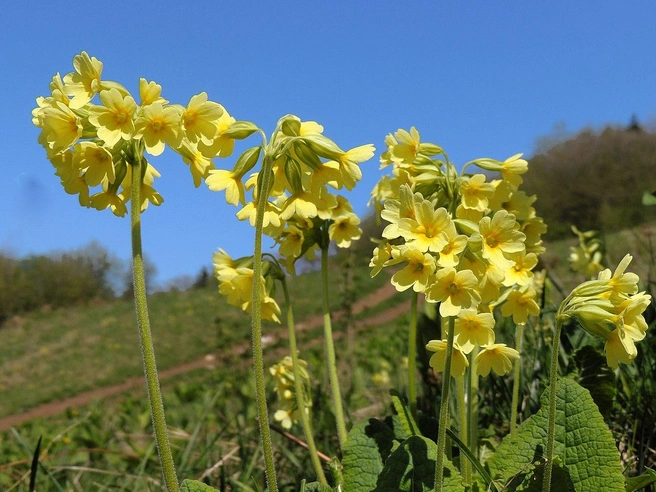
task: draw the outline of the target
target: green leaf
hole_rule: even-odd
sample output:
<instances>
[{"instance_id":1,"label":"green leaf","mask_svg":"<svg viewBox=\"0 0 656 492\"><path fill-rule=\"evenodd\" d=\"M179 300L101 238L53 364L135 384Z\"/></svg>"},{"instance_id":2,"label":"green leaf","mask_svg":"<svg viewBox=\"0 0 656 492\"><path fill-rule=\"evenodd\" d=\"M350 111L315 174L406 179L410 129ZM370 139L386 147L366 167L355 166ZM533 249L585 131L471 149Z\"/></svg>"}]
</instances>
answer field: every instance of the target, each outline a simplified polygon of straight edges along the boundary
<instances>
[{"instance_id":1,"label":"green leaf","mask_svg":"<svg viewBox=\"0 0 656 492\"><path fill-rule=\"evenodd\" d=\"M625 492L634 492L644 488L656 482L656 470L651 469L647 469L647 472L639 476L635 477L626 478Z\"/></svg>"},{"instance_id":2,"label":"green leaf","mask_svg":"<svg viewBox=\"0 0 656 492\"><path fill-rule=\"evenodd\" d=\"M182 482L180 492L219 492L218 490L208 485L201 482L194 480L186 479Z\"/></svg>"},{"instance_id":3,"label":"green leaf","mask_svg":"<svg viewBox=\"0 0 656 492\"><path fill-rule=\"evenodd\" d=\"M656 191L652 192L645 192L643 193L642 202L643 205L650 206L656 205Z\"/></svg>"},{"instance_id":4,"label":"green leaf","mask_svg":"<svg viewBox=\"0 0 656 492\"><path fill-rule=\"evenodd\" d=\"M393 405L397 415L395 415L398 419L402 433L405 434L401 437L404 439L414 435L421 435L418 427L408 408L403 402L399 393L395 390L390 390L390 393Z\"/></svg>"},{"instance_id":5,"label":"green leaf","mask_svg":"<svg viewBox=\"0 0 656 492\"><path fill-rule=\"evenodd\" d=\"M411 436L400 445L390 456L386 461L375 488L373 492L432 492L434 488L435 471L437 448L435 442L422 436ZM447 492L460 492L465 491L461 476L449 461L445 459L444 483L443 490Z\"/></svg>"},{"instance_id":6,"label":"green leaf","mask_svg":"<svg viewBox=\"0 0 656 492\"><path fill-rule=\"evenodd\" d=\"M617 391L616 377L614 372L608 365L605 357L590 346L585 346L575 352L574 359L575 363L579 371L578 383L589 391L593 400L598 407L603 416L607 418L611 410Z\"/></svg>"},{"instance_id":7,"label":"green leaf","mask_svg":"<svg viewBox=\"0 0 656 492\"><path fill-rule=\"evenodd\" d=\"M604 490L605 492L624 491L624 479L617 449L612 435L592 399L589 392L571 379L562 379L557 384L555 453L562 462L576 491ZM542 406L536 414L525 421L512 436L506 437L495 453L487 462L494 478L503 478L507 480L513 477L527 474L533 464L542 461L546 446L548 419L548 403L549 387L541 397Z\"/></svg>"},{"instance_id":8,"label":"green leaf","mask_svg":"<svg viewBox=\"0 0 656 492\"><path fill-rule=\"evenodd\" d=\"M301 492L333 492L333 490L330 486L316 482L306 483L304 479L301 484Z\"/></svg>"},{"instance_id":9,"label":"green leaf","mask_svg":"<svg viewBox=\"0 0 656 492\"><path fill-rule=\"evenodd\" d=\"M383 469L383 464L390 454L394 441L394 432L382 422L373 418L358 423L350 431L346 442L343 447L343 490L351 492L369 492L374 490L379 475Z\"/></svg>"}]
</instances>

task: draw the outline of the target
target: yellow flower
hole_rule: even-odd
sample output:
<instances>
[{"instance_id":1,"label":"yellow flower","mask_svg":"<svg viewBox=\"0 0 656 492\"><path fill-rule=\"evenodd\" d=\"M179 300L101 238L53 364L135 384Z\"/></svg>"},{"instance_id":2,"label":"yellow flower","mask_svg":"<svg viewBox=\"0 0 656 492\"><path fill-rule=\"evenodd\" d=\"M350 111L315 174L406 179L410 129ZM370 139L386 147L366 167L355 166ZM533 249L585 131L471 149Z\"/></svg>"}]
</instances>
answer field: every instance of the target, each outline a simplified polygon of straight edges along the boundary
<instances>
[{"instance_id":1,"label":"yellow flower","mask_svg":"<svg viewBox=\"0 0 656 492\"><path fill-rule=\"evenodd\" d=\"M73 160L78 169L84 171L84 178L87 184L92 187L100 185L105 180L112 184L115 180L115 171L111 153L107 149L92 142L81 142L75 146L75 152Z\"/></svg>"},{"instance_id":2,"label":"yellow flower","mask_svg":"<svg viewBox=\"0 0 656 492\"><path fill-rule=\"evenodd\" d=\"M198 149L196 145L189 140L183 139L180 146L175 149L182 157L184 162L189 165L195 187L198 188L200 186L202 179L207 180L215 168L213 162L202 154ZM246 199L242 199L242 203L244 203ZM243 195L243 185L242 187L242 197ZM238 202L232 204L236 205Z\"/></svg>"},{"instance_id":3,"label":"yellow flower","mask_svg":"<svg viewBox=\"0 0 656 492\"><path fill-rule=\"evenodd\" d=\"M205 181L209 189L213 191L219 191L226 190L226 199L227 203L237 206L240 203L245 204L245 192L243 184L240 178L231 171L225 170L218 170L214 169L209 171Z\"/></svg>"},{"instance_id":4,"label":"yellow flower","mask_svg":"<svg viewBox=\"0 0 656 492\"><path fill-rule=\"evenodd\" d=\"M637 274L629 272L625 274L625 271L632 259L631 255L627 254L621 261L612 275L609 268L599 273L598 280L605 281L609 290L605 295L615 302L613 299L631 294L638 293L638 286L639 278Z\"/></svg>"},{"instance_id":5,"label":"yellow flower","mask_svg":"<svg viewBox=\"0 0 656 492\"><path fill-rule=\"evenodd\" d=\"M502 284L507 287L515 285L523 286L528 285L532 282L533 273L531 270L536 266L538 261L537 256L533 253L527 253L522 252L509 255L510 259L514 261L514 265L505 271L505 277Z\"/></svg>"},{"instance_id":6,"label":"yellow flower","mask_svg":"<svg viewBox=\"0 0 656 492\"><path fill-rule=\"evenodd\" d=\"M372 158L376 150L372 144L367 144L352 149L339 155L338 162L340 166L340 171L343 184L348 190L352 190L357 182L362 178L362 173L358 164L366 161Z\"/></svg>"},{"instance_id":7,"label":"yellow flower","mask_svg":"<svg viewBox=\"0 0 656 492\"><path fill-rule=\"evenodd\" d=\"M467 270L457 271L453 268L443 268L436 273L434 281L426 291L426 300L430 302L440 302L440 315L444 317L455 316L463 309L477 306L481 299L480 294L475 290L478 284L478 280L471 270Z\"/></svg>"},{"instance_id":8,"label":"yellow flower","mask_svg":"<svg viewBox=\"0 0 656 492\"><path fill-rule=\"evenodd\" d=\"M82 135L83 130L82 121L64 104L57 102L55 106L43 108L40 112L40 120L43 130L39 137L39 143L45 147L49 155L60 152L74 145Z\"/></svg>"},{"instance_id":9,"label":"yellow flower","mask_svg":"<svg viewBox=\"0 0 656 492\"><path fill-rule=\"evenodd\" d=\"M471 352L475 346L489 345L494 343L495 337L493 329L495 325L494 316L490 313L479 313L475 310L471 309L460 310L454 324L454 339L464 353L467 354Z\"/></svg>"},{"instance_id":10,"label":"yellow flower","mask_svg":"<svg viewBox=\"0 0 656 492\"><path fill-rule=\"evenodd\" d=\"M97 129L98 137L104 141L106 145L111 148L122 139L127 140L131 139L134 132L134 122L133 118L137 108L137 106L132 96L128 95L123 96L115 87L111 89L101 91L99 96L103 106L92 106L89 111L89 120Z\"/></svg>"},{"instance_id":11,"label":"yellow flower","mask_svg":"<svg viewBox=\"0 0 656 492\"><path fill-rule=\"evenodd\" d=\"M223 113L223 108L220 104L207 100L207 93L203 92L192 97L181 117L182 127L187 138L194 143L201 139L207 146L211 144L218 131L218 122Z\"/></svg>"},{"instance_id":12,"label":"yellow flower","mask_svg":"<svg viewBox=\"0 0 656 492\"><path fill-rule=\"evenodd\" d=\"M503 208L515 216L518 221L522 222L534 217L535 217L536 212L532 205L537 199L536 195L529 196L523 191L514 191L509 200L503 204Z\"/></svg>"},{"instance_id":13,"label":"yellow flower","mask_svg":"<svg viewBox=\"0 0 656 492\"><path fill-rule=\"evenodd\" d=\"M510 291L505 302L502 306L501 310L503 317L508 317L512 315L514 323L525 323L529 315L535 316L539 315L539 307L535 300L536 294L535 290L531 287L525 287L520 290L514 290Z\"/></svg>"},{"instance_id":14,"label":"yellow flower","mask_svg":"<svg viewBox=\"0 0 656 492\"><path fill-rule=\"evenodd\" d=\"M439 254L439 258L436 263L441 267L457 267L460 261L459 254L462 253L467 245L468 239L466 235L454 235L450 237L448 235L448 242L442 249Z\"/></svg>"},{"instance_id":15,"label":"yellow flower","mask_svg":"<svg viewBox=\"0 0 656 492\"><path fill-rule=\"evenodd\" d=\"M165 107L159 103L154 103L143 108L142 113L135 122L136 137L143 139L146 150L149 154L156 156L160 155L165 149L165 143L171 147L176 148L180 146L181 137L180 128L180 112L177 107L169 106Z\"/></svg>"},{"instance_id":16,"label":"yellow flower","mask_svg":"<svg viewBox=\"0 0 656 492\"><path fill-rule=\"evenodd\" d=\"M425 290L435 269L435 260L433 256L428 253L423 253L413 248L403 247L398 250L398 257L409 262L403 269L395 273L392 277L391 282L398 291L404 291L411 287L416 292L421 292Z\"/></svg>"},{"instance_id":17,"label":"yellow flower","mask_svg":"<svg viewBox=\"0 0 656 492\"><path fill-rule=\"evenodd\" d=\"M141 106L146 106L154 103L158 103L163 105L168 103L168 101L161 97L161 93L162 87L158 84L153 81L148 82L145 78L140 78L139 87L141 102Z\"/></svg>"},{"instance_id":18,"label":"yellow flower","mask_svg":"<svg viewBox=\"0 0 656 492\"><path fill-rule=\"evenodd\" d=\"M123 199L114 192L107 189L90 197L89 202L90 206L98 210L103 210L109 207L115 215L122 217L127 214L127 208Z\"/></svg>"},{"instance_id":19,"label":"yellow flower","mask_svg":"<svg viewBox=\"0 0 656 492\"><path fill-rule=\"evenodd\" d=\"M499 376L507 374L512 370L512 360L518 360L520 356L518 351L506 346L506 344L492 344L484 346L475 359L477 375L487 377L492 369Z\"/></svg>"},{"instance_id":20,"label":"yellow flower","mask_svg":"<svg viewBox=\"0 0 656 492\"><path fill-rule=\"evenodd\" d=\"M282 226L282 222L280 215L280 209L273 203L267 201L265 205L265 209L263 217L263 227L267 227L272 226L277 228ZM248 202L242 209L238 211L236 215L239 220L249 220L250 225L254 227L256 223L257 205L255 202Z\"/></svg>"},{"instance_id":21,"label":"yellow flower","mask_svg":"<svg viewBox=\"0 0 656 492\"><path fill-rule=\"evenodd\" d=\"M520 157L524 154L520 153L506 159L501 165L501 171L502 178L512 184L516 188L524 181L520 176L528 171L528 162Z\"/></svg>"},{"instance_id":22,"label":"yellow flower","mask_svg":"<svg viewBox=\"0 0 656 492\"><path fill-rule=\"evenodd\" d=\"M335 219L329 228L329 236L330 240L335 241L338 247L343 248L348 248L353 240L357 240L361 237L362 231L358 226L360 224L360 220L355 213L348 213Z\"/></svg>"},{"instance_id":23,"label":"yellow flower","mask_svg":"<svg viewBox=\"0 0 656 492\"><path fill-rule=\"evenodd\" d=\"M495 213L493 217L483 217L479 224L479 232L472 234L470 241L473 245L482 245L482 257L495 264L501 268L506 269L512 266L513 262L505 257L504 253L516 253L526 250L524 245L525 235L515 229L516 221L515 216L504 210L500 210Z\"/></svg>"},{"instance_id":24,"label":"yellow flower","mask_svg":"<svg viewBox=\"0 0 656 492\"><path fill-rule=\"evenodd\" d=\"M325 208L320 199L308 192L304 191L300 193L293 194L286 199L281 207L280 218L283 220L288 220L293 217L309 219L317 216L319 208Z\"/></svg>"},{"instance_id":25,"label":"yellow flower","mask_svg":"<svg viewBox=\"0 0 656 492\"><path fill-rule=\"evenodd\" d=\"M426 349L432 352L436 352L431 356L429 363L435 372L443 372L446 366L446 358L447 340L430 340L426 346ZM466 356L458 345L454 342L451 363L451 377L460 377L464 375L466 369L469 365L469 363Z\"/></svg>"},{"instance_id":26,"label":"yellow flower","mask_svg":"<svg viewBox=\"0 0 656 492\"><path fill-rule=\"evenodd\" d=\"M91 57L84 51L74 57L73 64L76 71L68 74L64 77L64 89L68 95L73 97L69 104L72 109L78 109L82 107L90 101L96 93L100 92L101 86L100 81L103 65L96 57Z\"/></svg>"},{"instance_id":27,"label":"yellow flower","mask_svg":"<svg viewBox=\"0 0 656 492\"><path fill-rule=\"evenodd\" d=\"M217 157L224 158L232 155L234 148L234 139L231 137L224 134L236 121L221 105L223 111L216 123L216 133L211 143L206 143L202 139L199 144L199 149L206 157L211 158Z\"/></svg>"},{"instance_id":28,"label":"yellow flower","mask_svg":"<svg viewBox=\"0 0 656 492\"><path fill-rule=\"evenodd\" d=\"M540 254L544 253L545 249L542 245L541 235L547 232L547 227L542 218L538 217L533 217L522 224L521 230L526 236L525 244L527 253L531 252L539 255Z\"/></svg>"},{"instance_id":29,"label":"yellow flower","mask_svg":"<svg viewBox=\"0 0 656 492\"><path fill-rule=\"evenodd\" d=\"M449 243L449 237L456 236L456 230L449 214L445 208L441 207L435 210L432 203L428 200L424 200L415 207L416 216L415 219L400 219L398 222L398 229L401 236L415 248L423 252L430 251L438 253Z\"/></svg>"},{"instance_id":30,"label":"yellow flower","mask_svg":"<svg viewBox=\"0 0 656 492\"><path fill-rule=\"evenodd\" d=\"M302 247L305 238L302 230L294 225L289 225L283 229L282 234L278 240L280 244L279 253L283 256L297 258L301 255Z\"/></svg>"},{"instance_id":31,"label":"yellow flower","mask_svg":"<svg viewBox=\"0 0 656 492\"><path fill-rule=\"evenodd\" d=\"M398 199L387 199L384 204L384 208L381 212L381 218L391 223L384 229L382 234L384 238L390 239L394 239L401 236L401 232L399 226L400 219L415 219L417 214L416 210L423 201L423 197L418 193L414 195L409 185L405 184L399 187L398 192Z\"/></svg>"},{"instance_id":32,"label":"yellow flower","mask_svg":"<svg viewBox=\"0 0 656 492\"><path fill-rule=\"evenodd\" d=\"M463 207L483 212L488 208L488 200L494 195L495 191L494 185L490 183L486 183L486 176L482 174L477 174L470 177L462 177L459 189Z\"/></svg>"},{"instance_id":33,"label":"yellow flower","mask_svg":"<svg viewBox=\"0 0 656 492\"><path fill-rule=\"evenodd\" d=\"M413 125L409 132L403 129L399 129L394 135L399 143L393 143L396 141L392 139L388 140L391 144L389 159L393 162L408 164L412 164L416 157L420 147L420 137L419 133Z\"/></svg>"}]
</instances>

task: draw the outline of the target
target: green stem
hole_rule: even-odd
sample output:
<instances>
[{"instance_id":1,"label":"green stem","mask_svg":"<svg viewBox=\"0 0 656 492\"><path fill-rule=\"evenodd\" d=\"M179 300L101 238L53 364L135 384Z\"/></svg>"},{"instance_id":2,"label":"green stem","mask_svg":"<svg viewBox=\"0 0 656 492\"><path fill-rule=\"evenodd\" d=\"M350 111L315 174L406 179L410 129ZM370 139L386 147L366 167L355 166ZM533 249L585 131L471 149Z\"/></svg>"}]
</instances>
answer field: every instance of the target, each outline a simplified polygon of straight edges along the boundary
<instances>
[{"instance_id":1,"label":"green stem","mask_svg":"<svg viewBox=\"0 0 656 492\"><path fill-rule=\"evenodd\" d=\"M256 400L260 434L263 448L265 464L265 473L269 492L278 492L271 436L268 421L268 413L265 389L263 354L261 339L262 335L262 318L261 314L262 292L260 280L262 276L262 238L264 213L270 185L272 164L271 158L265 153L261 171L261 186L258 190L256 220L255 240L253 262L252 338Z\"/></svg>"},{"instance_id":2,"label":"green stem","mask_svg":"<svg viewBox=\"0 0 656 492\"><path fill-rule=\"evenodd\" d=\"M343 412L336 362L331 323L329 304L328 273L328 246L322 248L321 265L322 269L323 299L324 331L327 362L334 409L340 445L343 446L346 441L347 435Z\"/></svg>"},{"instance_id":3,"label":"green stem","mask_svg":"<svg viewBox=\"0 0 656 492\"><path fill-rule=\"evenodd\" d=\"M443 488L444 464L444 457L446 445L446 429L449 424L449 390L451 381L451 363L453 351L454 329L454 318L452 315L449 319L449 327L447 339L445 363L445 368L443 373L438 434L435 476L434 492L442 492Z\"/></svg>"},{"instance_id":4,"label":"green stem","mask_svg":"<svg viewBox=\"0 0 656 492\"><path fill-rule=\"evenodd\" d=\"M142 155L137 155L132 166L131 197L131 224L133 275L135 304L142 356L152 420L159 458L166 487L169 492L178 492L179 487L168 436L163 403L160 388L148 312L141 235L141 223L140 219L141 209L141 190L142 168L143 159Z\"/></svg>"},{"instance_id":5,"label":"green stem","mask_svg":"<svg viewBox=\"0 0 656 492\"><path fill-rule=\"evenodd\" d=\"M475 457L479 458L478 432L479 388L479 377L477 371L476 357L479 352L479 347L476 345L469 355L469 367L470 379L468 387L468 404L469 424L467 445Z\"/></svg>"},{"instance_id":6,"label":"green stem","mask_svg":"<svg viewBox=\"0 0 656 492\"><path fill-rule=\"evenodd\" d=\"M518 406L521 371L521 356L523 337L523 332L524 324L519 322L516 327L515 341L516 349L520 353L520 358L515 361L514 366L514 373L513 388L511 408L510 431L510 435L512 435L517 426Z\"/></svg>"},{"instance_id":7,"label":"green stem","mask_svg":"<svg viewBox=\"0 0 656 492\"><path fill-rule=\"evenodd\" d=\"M465 444L468 438L467 425L467 406L465 394L465 375L456 378L458 404L459 424L459 437ZM465 485L471 486L472 478L472 469L470 461L465 457L464 453L461 453L460 458L460 465Z\"/></svg>"},{"instance_id":8,"label":"green stem","mask_svg":"<svg viewBox=\"0 0 656 492\"><path fill-rule=\"evenodd\" d=\"M296 399L312 463L320 483L328 485L322 468L314 439L312 427L305 403L306 390L301 379L299 361L295 333L295 327L290 297L285 279L283 278L281 282L282 283L286 307L290 348L293 365L293 371L296 395Z\"/></svg>"},{"instance_id":9,"label":"green stem","mask_svg":"<svg viewBox=\"0 0 656 492\"><path fill-rule=\"evenodd\" d=\"M551 488L551 482L553 466L553 461L555 444L556 410L557 381L558 373L559 346L562 323L557 316L553 345L551 367L549 405L548 428L546 454L546 465L543 482L543 492L550 492Z\"/></svg>"},{"instance_id":10,"label":"green stem","mask_svg":"<svg viewBox=\"0 0 656 492\"><path fill-rule=\"evenodd\" d=\"M412 416L416 419L417 405L416 383L417 345L417 313L418 293L413 291L411 301L410 321L408 345L408 390L409 404Z\"/></svg>"}]
</instances>

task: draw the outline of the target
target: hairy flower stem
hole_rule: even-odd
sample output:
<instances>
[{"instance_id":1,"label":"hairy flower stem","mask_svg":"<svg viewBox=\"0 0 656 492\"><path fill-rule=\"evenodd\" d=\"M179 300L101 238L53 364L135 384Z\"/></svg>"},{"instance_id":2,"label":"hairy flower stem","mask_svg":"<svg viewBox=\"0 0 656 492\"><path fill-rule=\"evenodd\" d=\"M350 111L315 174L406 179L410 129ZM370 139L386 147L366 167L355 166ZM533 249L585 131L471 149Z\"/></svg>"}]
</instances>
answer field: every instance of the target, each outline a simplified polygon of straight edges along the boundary
<instances>
[{"instance_id":1,"label":"hairy flower stem","mask_svg":"<svg viewBox=\"0 0 656 492\"><path fill-rule=\"evenodd\" d=\"M341 396L336 364L336 360L333 339L329 303L328 272L328 247L326 246L321 248L322 251L321 262L323 294L324 335L325 339L326 355L328 368L334 409L340 446L343 446L347 438L347 434L343 412Z\"/></svg>"},{"instance_id":2,"label":"hairy flower stem","mask_svg":"<svg viewBox=\"0 0 656 492\"><path fill-rule=\"evenodd\" d=\"M445 363L445 368L443 373L440 405L439 426L438 430L435 481L434 487L435 492L442 492L443 488L444 466L444 457L446 445L446 429L449 424L449 391L451 380L451 364L453 352L454 328L454 322L455 318L452 315L449 319L449 327L447 339Z\"/></svg>"},{"instance_id":3,"label":"hairy flower stem","mask_svg":"<svg viewBox=\"0 0 656 492\"><path fill-rule=\"evenodd\" d=\"M459 432L460 438L465 444L468 439L467 422L467 406L465 392L465 375L456 378L458 404L459 426ZM472 476L472 469L471 462L461 452L460 457L460 466L464 481L466 486L471 486Z\"/></svg>"},{"instance_id":4,"label":"hairy flower stem","mask_svg":"<svg viewBox=\"0 0 656 492\"><path fill-rule=\"evenodd\" d=\"M283 287L284 297L285 298L290 348L293 365L293 371L297 404L311 459L315 472L320 483L328 485L322 468L314 439L312 425L305 404L305 394L306 390L301 379L295 333L295 327L290 297L286 281L283 277L281 282Z\"/></svg>"},{"instance_id":5,"label":"hairy flower stem","mask_svg":"<svg viewBox=\"0 0 656 492\"><path fill-rule=\"evenodd\" d=\"M269 155L265 154L261 171L261 182L258 189L253 264L252 327L252 343L256 397L256 402L260 434L263 448L265 464L265 474L269 492L278 492L270 430L268 423L268 413L265 389L263 354L261 339L262 335L262 317L261 313L262 291L260 280L262 276L262 248L263 218L272 176L272 160Z\"/></svg>"},{"instance_id":6,"label":"hairy flower stem","mask_svg":"<svg viewBox=\"0 0 656 492\"><path fill-rule=\"evenodd\" d=\"M134 159L132 166L131 197L131 227L134 293L137 319L144 370L153 425L159 458L166 487L169 492L179 492L179 487L169 441L165 416L158 375L148 313L141 235L141 223L140 219L141 209L141 191L143 158L140 153Z\"/></svg>"},{"instance_id":7,"label":"hairy flower stem","mask_svg":"<svg viewBox=\"0 0 656 492\"><path fill-rule=\"evenodd\" d=\"M555 444L556 410L557 382L558 374L559 346L562 323L557 316L553 344L553 348L551 364L550 386L549 405L548 424L546 454L546 464L543 481L543 492L550 492L553 466L553 461Z\"/></svg>"},{"instance_id":8,"label":"hairy flower stem","mask_svg":"<svg viewBox=\"0 0 656 492\"><path fill-rule=\"evenodd\" d=\"M477 372L477 368L476 357L480 349L476 345L469 355L469 374L470 376L468 388L468 396L467 400L469 421L468 438L466 442L468 447L476 458L479 454L478 437L478 419L479 397L478 391L479 387L479 376Z\"/></svg>"},{"instance_id":9,"label":"hairy flower stem","mask_svg":"<svg viewBox=\"0 0 656 492\"><path fill-rule=\"evenodd\" d=\"M416 418L417 406L416 381L417 335L417 313L418 293L413 291L411 301L410 321L408 345L408 392L409 404L412 416Z\"/></svg>"},{"instance_id":10,"label":"hairy flower stem","mask_svg":"<svg viewBox=\"0 0 656 492\"><path fill-rule=\"evenodd\" d=\"M516 349L519 353L520 357L515 361L514 366L513 388L511 408L510 431L511 436L517 427L518 406L521 370L521 356L523 337L523 332L524 324L519 322L516 327L515 341Z\"/></svg>"}]
</instances>

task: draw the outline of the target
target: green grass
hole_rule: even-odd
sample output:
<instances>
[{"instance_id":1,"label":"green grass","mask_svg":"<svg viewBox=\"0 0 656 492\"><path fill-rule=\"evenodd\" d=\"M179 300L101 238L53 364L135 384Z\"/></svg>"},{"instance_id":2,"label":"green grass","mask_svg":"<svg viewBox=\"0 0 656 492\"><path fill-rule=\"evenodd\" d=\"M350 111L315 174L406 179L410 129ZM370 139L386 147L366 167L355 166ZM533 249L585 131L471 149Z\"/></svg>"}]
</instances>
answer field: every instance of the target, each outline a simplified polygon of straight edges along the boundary
<instances>
[{"instance_id":1,"label":"green grass","mask_svg":"<svg viewBox=\"0 0 656 492\"><path fill-rule=\"evenodd\" d=\"M37 312L14 318L0 329L0 393L0 417L20 412L43 403L72 396L81 392L123 382L128 378L143 375L133 302L118 300L102 304L60 309L50 312ZM250 341L250 318L238 308L228 305L215 289L199 289L183 292L156 293L148 298L158 368L162 370L198 359L210 353L230 354L230 347ZM288 280L293 301L296 321L300 321L322 311L320 272L313 271ZM359 298L383 284L384 278L368 281L368 268L362 267L356 271L355 283ZM333 310L339 309L341 302L342 271L339 265L331 269L331 305ZM266 323L264 333L287 332L284 326Z\"/></svg>"}]
</instances>

